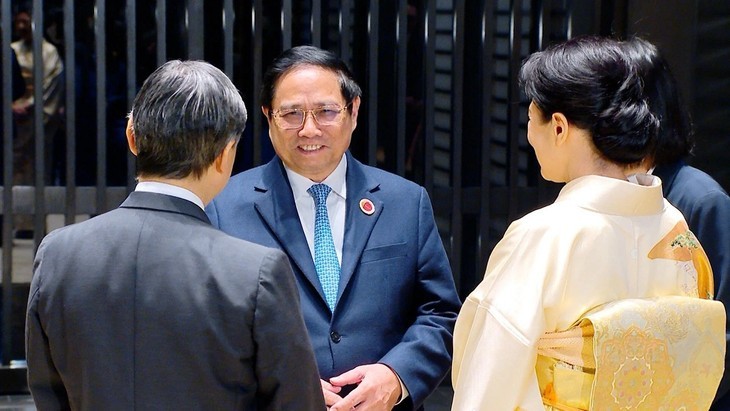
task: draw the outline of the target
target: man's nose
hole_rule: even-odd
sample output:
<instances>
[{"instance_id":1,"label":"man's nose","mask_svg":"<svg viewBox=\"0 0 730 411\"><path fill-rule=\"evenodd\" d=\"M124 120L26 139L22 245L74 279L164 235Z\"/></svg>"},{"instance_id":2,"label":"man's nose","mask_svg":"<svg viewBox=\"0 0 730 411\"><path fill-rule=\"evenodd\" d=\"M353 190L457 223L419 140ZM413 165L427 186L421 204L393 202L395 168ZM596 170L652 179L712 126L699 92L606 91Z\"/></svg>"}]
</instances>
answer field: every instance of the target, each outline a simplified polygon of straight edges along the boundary
<instances>
[{"instance_id":1,"label":"man's nose","mask_svg":"<svg viewBox=\"0 0 730 411\"><path fill-rule=\"evenodd\" d=\"M319 135L320 131L313 112L308 111L304 113L304 122L301 130L300 135L306 136L310 136Z\"/></svg>"}]
</instances>

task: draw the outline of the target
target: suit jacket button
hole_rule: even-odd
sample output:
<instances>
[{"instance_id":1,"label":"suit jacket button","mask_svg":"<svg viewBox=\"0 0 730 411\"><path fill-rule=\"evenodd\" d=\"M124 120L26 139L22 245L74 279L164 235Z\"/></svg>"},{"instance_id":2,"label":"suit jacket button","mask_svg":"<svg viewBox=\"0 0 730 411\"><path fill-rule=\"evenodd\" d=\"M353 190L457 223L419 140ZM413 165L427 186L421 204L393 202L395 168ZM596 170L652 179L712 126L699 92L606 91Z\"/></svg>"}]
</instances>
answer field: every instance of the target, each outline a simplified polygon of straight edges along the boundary
<instances>
[{"instance_id":1,"label":"suit jacket button","mask_svg":"<svg viewBox=\"0 0 730 411\"><path fill-rule=\"evenodd\" d=\"M338 333L334 331L333 330L330 334L331 341L335 343L339 343L341 339L341 335Z\"/></svg>"}]
</instances>

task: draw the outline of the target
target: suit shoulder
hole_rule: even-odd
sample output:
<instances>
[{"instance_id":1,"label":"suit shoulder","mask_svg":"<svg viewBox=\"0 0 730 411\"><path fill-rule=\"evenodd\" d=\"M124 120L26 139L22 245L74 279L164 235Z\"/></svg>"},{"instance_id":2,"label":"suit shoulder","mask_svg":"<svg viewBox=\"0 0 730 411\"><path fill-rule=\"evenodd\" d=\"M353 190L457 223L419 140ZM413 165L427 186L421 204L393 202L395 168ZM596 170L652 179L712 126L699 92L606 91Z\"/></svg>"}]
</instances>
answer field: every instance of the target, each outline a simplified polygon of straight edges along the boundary
<instances>
[{"instance_id":1,"label":"suit shoulder","mask_svg":"<svg viewBox=\"0 0 730 411\"><path fill-rule=\"evenodd\" d=\"M119 209L115 209L83 221L55 229L48 233L42 240L47 243L57 241L64 242L73 239L82 239L86 238L86 234L90 232L95 232L99 230L107 230L111 227L117 227L122 228L131 226L128 224L117 225L113 222L120 218L125 219L119 215L125 211Z\"/></svg>"},{"instance_id":2,"label":"suit shoulder","mask_svg":"<svg viewBox=\"0 0 730 411\"><path fill-rule=\"evenodd\" d=\"M264 168L266 164L264 164L238 173L231 177L230 182L237 183L241 183L248 182L253 183L261 179L262 173Z\"/></svg>"},{"instance_id":3,"label":"suit shoulder","mask_svg":"<svg viewBox=\"0 0 730 411\"><path fill-rule=\"evenodd\" d=\"M726 192L718 182L705 172L696 168L689 166L685 166L680 168L671 186L667 188L666 197L671 203L681 209L697 204L697 205L706 204L709 200L713 200L722 203L730 203L730 198Z\"/></svg>"},{"instance_id":4,"label":"suit shoulder","mask_svg":"<svg viewBox=\"0 0 730 411\"><path fill-rule=\"evenodd\" d=\"M692 166L685 166L680 169L678 173L676 183L683 185L687 185L685 189L692 189L707 192L715 191L727 194L721 186L715 179L705 172Z\"/></svg>"},{"instance_id":5,"label":"suit shoulder","mask_svg":"<svg viewBox=\"0 0 730 411\"><path fill-rule=\"evenodd\" d=\"M232 200L240 201L240 197L249 190L252 190L255 185L261 180L263 172L264 165L243 171L231 177L229 181L222 191L216 196L213 202L220 203L221 201Z\"/></svg>"},{"instance_id":6,"label":"suit shoulder","mask_svg":"<svg viewBox=\"0 0 730 411\"><path fill-rule=\"evenodd\" d=\"M359 165L363 168L364 174L380 183L380 188L383 189L396 190L401 192L404 190L409 193L420 193L423 188L422 186L416 183L398 175L375 167L362 164Z\"/></svg>"}]
</instances>

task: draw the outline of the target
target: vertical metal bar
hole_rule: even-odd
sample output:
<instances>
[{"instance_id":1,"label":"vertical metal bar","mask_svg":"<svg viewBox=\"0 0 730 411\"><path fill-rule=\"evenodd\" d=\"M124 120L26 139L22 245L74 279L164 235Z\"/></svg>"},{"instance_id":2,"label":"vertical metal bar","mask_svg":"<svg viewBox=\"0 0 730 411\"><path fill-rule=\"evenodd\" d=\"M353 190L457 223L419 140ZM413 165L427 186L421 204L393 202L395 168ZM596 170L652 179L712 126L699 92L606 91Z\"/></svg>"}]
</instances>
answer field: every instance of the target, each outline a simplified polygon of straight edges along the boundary
<instances>
[{"instance_id":1,"label":"vertical metal bar","mask_svg":"<svg viewBox=\"0 0 730 411\"><path fill-rule=\"evenodd\" d=\"M369 54L368 65L368 133L369 131L368 141L367 158L368 164L373 166L377 164L378 116L379 118L378 103L378 93L379 77L378 73L379 65L379 20L380 16L379 7L379 0L370 0L369 14L368 19L369 41L368 56Z\"/></svg>"},{"instance_id":2,"label":"vertical metal bar","mask_svg":"<svg viewBox=\"0 0 730 411\"><path fill-rule=\"evenodd\" d=\"M167 52L166 48L167 40L167 23L166 0L157 0L156 7L156 58L157 66L162 65L167 59Z\"/></svg>"},{"instance_id":3,"label":"vertical metal bar","mask_svg":"<svg viewBox=\"0 0 730 411\"><path fill-rule=\"evenodd\" d=\"M292 9L292 0L283 0L282 7L282 13L281 17L282 21L282 46L283 50L289 50L292 46L292 39L293 35L292 22L293 18Z\"/></svg>"},{"instance_id":4,"label":"vertical metal bar","mask_svg":"<svg viewBox=\"0 0 730 411\"><path fill-rule=\"evenodd\" d=\"M434 177L433 164L435 132L435 66L436 52L435 48L436 30L436 0L427 0L425 16L424 33L425 50L423 63L425 68L424 101L424 120L425 124L424 135L424 186L429 193L433 195Z\"/></svg>"},{"instance_id":5,"label":"vertical metal bar","mask_svg":"<svg viewBox=\"0 0 730 411\"><path fill-rule=\"evenodd\" d=\"M339 29L340 33L340 58L350 67L352 67L351 45L352 47L352 0L341 0L341 6L339 19L340 25Z\"/></svg>"},{"instance_id":6,"label":"vertical metal bar","mask_svg":"<svg viewBox=\"0 0 730 411\"><path fill-rule=\"evenodd\" d=\"M194 0L187 0L186 15L188 24L187 31L188 59L201 60L205 58L204 47L204 6L202 1Z\"/></svg>"},{"instance_id":7,"label":"vertical metal bar","mask_svg":"<svg viewBox=\"0 0 730 411\"><path fill-rule=\"evenodd\" d=\"M491 188L492 163L490 159L493 133L492 126L492 107L493 77L492 70L494 66L494 26L493 22L494 10L494 2L486 0L483 3L483 12L481 22L481 53L482 65L481 76L482 82L481 127L482 131L481 168L481 190L480 197L481 201L480 214L480 231L477 244L477 273L485 267L490 253L487 248L490 238L490 224L492 217L490 204Z\"/></svg>"},{"instance_id":8,"label":"vertical metal bar","mask_svg":"<svg viewBox=\"0 0 730 411\"><path fill-rule=\"evenodd\" d=\"M510 102L508 110L508 127L509 139L508 146L509 150L508 179L509 205L508 210L508 217L509 221L513 221L519 208L518 195L519 135L520 131L519 124L520 112L521 108L519 104L520 94L517 80L519 71L521 64L521 46L522 0L512 0L511 8L510 37L510 54L509 69L510 75L509 84L508 101Z\"/></svg>"},{"instance_id":9,"label":"vertical metal bar","mask_svg":"<svg viewBox=\"0 0 730 411\"><path fill-rule=\"evenodd\" d=\"M408 7L407 0L399 0L397 16L397 67L396 100L396 173L401 176L405 175L406 106L407 60L407 22L408 16L407 11Z\"/></svg>"},{"instance_id":10,"label":"vertical metal bar","mask_svg":"<svg viewBox=\"0 0 730 411\"><path fill-rule=\"evenodd\" d=\"M11 55L12 51L10 44L12 29L10 15L10 0L3 0L0 9L0 29L2 33L1 50L3 89L2 97L3 117L3 172L3 206L2 237L4 246L2 248L2 318L0 318L2 330L2 354L0 358L0 365L9 363L11 357L12 341L11 334L12 266L12 223L13 219L12 206L13 156L12 111L10 107L12 99L12 78Z\"/></svg>"},{"instance_id":11,"label":"vertical metal bar","mask_svg":"<svg viewBox=\"0 0 730 411\"><path fill-rule=\"evenodd\" d=\"M253 165L260 165L262 161L262 144L261 139L263 127L262 117L258 112L261 105L259 94L258 92L261 88L263 73L263 24L264 20L263 13L263 0L254 0L252 15L252 25L254 48L254 56L253 103L254 108L252 112L257 113L253 115L254 124L253 141Z\"/></svg>"},{"instance_id":12,"label":"vertical metal bar","mask_svg":"<svg viewBox=\"0 0 730 411\"><path fill-rule=\"evenodd\" d=\"M537 50L542 50L546 46L549 41L550 33L549 29L550 15L550 0L538 0L536 6L538 10L537 33Z\"/></svg>"},{"instance_id":13,"label":"vertical metal bar","mask_svg":"<svg viewBox=\"0 0 730 411\"><path fill-rule=\"evenodd\" d=\"M126 15L126 27L127 53L126 76L127 87L126 88L127 111L131 110L134 98L136 94L136 74L137 64L136 9L136 0L127 0ZM127 187L130 192L135 184L135 156L127 150L126 154L127 164Z\"/></svg>"},{"instance_id":14,"label":"vertical metal bar","mask_svg":"<svg viewBox=\"0 0 730 411\"><path fill-rule=\"evenodd\" d=\"M322 35L322 0L312 0L312 11L310 23L311 25L312 39L313 45L317 47L321 47L322 43L321 39Z\"/></svg>"},{"instance_id":15,"label":"vertical metal bar","mask_svg":"<svg viewBox=\"0 0 730 411\"><path fill-rule=\"evenodd\" d=\"M107 130L106 121L107 117L106 104L106 31L105 26L106 0L97 0L95 8L95 44L96 66L96 83L97 99L96 103L97 119L97 161L96 184L96 212L99 214L106 211L106 179L107 169L106 165L107 143Z\"/></svg>"},{"instance_id":16,"label":"vertical metal bar","mask_svg":"<svg viewBox=\"0 0 730 411\"><path fill-rule=\"evenodd\" d=\"M43 38L43 0L33 0L33 14L32 18L33 24L33 77L34 97L33 114L35 149L35 181L34 232L34 246L36 250L44 234L45 226L45 203L44 199L46 167L45 160L46 142L53 137L45 138L43 102L43 86L44 70L42 46Z\"/></svg>"},{"instance_id":17,"label":"vertical metal bar","mask_svg":"<svg viewBox=\"0 0 730 411\"><path fill-rule=\"evenodd\" d=\"M537 30L538 40L536 46L538 50L543 50L550 43L551 23L550 15L551 11L551 0L541 0L537 6L539 9L539 13L537 25L538 29ZM552 197L554 197L550 192L551 184L543 178L538 178L537 183L537 200L539 205L544 204Z\"/></svg>"},{"instance_id":18,"label":"vertical metal bar","mask_svg":"<svg viewBox=\"0 0 730 411\"><path fill-rule=\"evenodd\" d=\"M461 273L462 259L463 227L462 175L463 123L462 117L463 113L463 82L464 64L465 0L457 0L455 6L453 45L454 55L454 60L452 104L452 161L451 165L452 171L452 181L453 197L451 237L451 265L454 273ZM457 274L455 278L456 288L460 290L461 275Z\"/></svg>"},{"instance_id":19,"label":"vertical metal bar","mask_svg":"<svg viewBox=\"0 0 730 411\"><path fill-rule=\"evenodd\" d=\"M224 0L223 28L224 32L224 71L229 78L233 79L234 75L233 60L234 23L235 19L235 13L233 5L233 0Z\"/></svg>"},{"instance_id":20,"label":"vertical metal bar","mask_svg":"<svg viewBox=\"0 0 730 411\"><path fill-rule=\"evenodd\" d=\"M76 64L75 47L74 0L65 0L64 5L64 46L67 51L65 57L65 85L66 144L66 190L65 205L66 207L64 219L65 225L71 224L75 221L76 207L76 181L75 177L76 165L76 107L75 82Z\"/></svg>"}]
</instances>

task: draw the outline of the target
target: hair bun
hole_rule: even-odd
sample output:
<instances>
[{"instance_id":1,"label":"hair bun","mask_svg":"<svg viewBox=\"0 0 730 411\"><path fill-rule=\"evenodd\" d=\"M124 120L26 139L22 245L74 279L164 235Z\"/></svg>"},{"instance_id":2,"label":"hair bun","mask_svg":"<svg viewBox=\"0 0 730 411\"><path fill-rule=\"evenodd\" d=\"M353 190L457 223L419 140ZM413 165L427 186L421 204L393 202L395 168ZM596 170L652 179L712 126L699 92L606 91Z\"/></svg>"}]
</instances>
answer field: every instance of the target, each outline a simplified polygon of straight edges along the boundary
<instances>
[{"instance_id":1,"label":"hair bun","mask_svg":"<svg viewBox=\"0 0 730 411\"><path fill-rule=\"evenodd\" d=\"M651 112L647 103L643 97L641 80L634 70L629 70L629 74L623 81L617 91L602 111L598 113L595 125L593 129L594 143L597 149L610 160L622 164L630 164L637 163L651 153L659 126L659 121Z\"/></svg>"}]
</instances>

